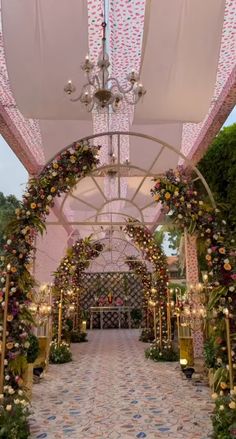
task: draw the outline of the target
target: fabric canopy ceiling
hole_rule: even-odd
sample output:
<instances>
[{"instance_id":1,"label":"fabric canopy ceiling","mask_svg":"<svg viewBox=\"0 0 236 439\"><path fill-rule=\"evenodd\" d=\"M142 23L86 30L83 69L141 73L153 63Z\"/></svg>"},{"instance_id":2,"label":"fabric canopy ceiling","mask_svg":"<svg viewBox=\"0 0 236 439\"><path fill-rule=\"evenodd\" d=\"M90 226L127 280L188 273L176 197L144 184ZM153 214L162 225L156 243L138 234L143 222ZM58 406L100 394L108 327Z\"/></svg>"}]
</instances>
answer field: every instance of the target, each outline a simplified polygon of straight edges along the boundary
<instances>
[{"instance_id":1,"label":"fabric canopy ceiling","mask_svg":"<svg viewBox=\"0 0 236 439\"><path fill-rule=\"evenodd\" d=\"M30 118L47 119L91 119L90 115L81 107L71 104L63 89L68 79L72 79L79 91L84 83L84 77L81 71L81 65L88 50L88 27L87 0L49 0L45 1L31 0L7 0L2 2L2 13L4 44L8 71L12 90L18 106L23 115Z\"/></svg>"},{"instance_id":2,"label":"fabric canopy ceiling","mask_svg":"<svg viewBox=\"0 0 236 439\"><path fill-rule=\"evenodd\" d=\"M225 0L176 0L170 3L165 0L146 0L145 22L142 13L145 4L144 0L133 0L130 11L125 16L123 1L110 0L112 14L109 22L111 35L120 41L112 41L109 46L112 72L119 72L123 77L117 78L122 81L126 74L126 66L121 63L129 63L129 56L120 56L116 49L128 46L131 58L136 51L134 42L131 47L125 37L128 33L126 22L134 32L136 18L140 28L136 34L140 46L143 24L144 30L142 57L141 79L148 92L141 103L136 106L135 123L156 123L160 121L189 121L198 122L205 116L212 98L216 75L224 14ZM97 40L100 44L101 33L99 28L101 17L96 16L96 10L100 11L102 2L98 0L87 1L83 0L52 0L48 1L28 0L2 0L3 30L7 64L11 85L19 108L26 117L44 119L89 119L90 115L84 111L81 104L72 104L62 90L69 78L76 84L78 95L85 80L84 76L80 68L86 54L98 49ZM88 13L94 15L98 31L90 32L95 23L89 25L90 35L88 49ZM141 52L135 62L135 68L140 64ZM114 61L122 68L116 69Z\"/></svg>"},{"instance_id":3,"label":"fabric canopy ceiling","mask_svg":"<svg viewBox=\"0 0 236 439\"><path fill-rule=\"evenodd\" d=\"M135 123L151 123L157 121L185 121L198 122L202 120L207 112L213 95L217 69L225 7L225 0L177 0L170 2L163 0L147 0L146 9L141 75L142 82L148 91L141 104L137 105L135 113Z\"/></svg>"}]
</instances>

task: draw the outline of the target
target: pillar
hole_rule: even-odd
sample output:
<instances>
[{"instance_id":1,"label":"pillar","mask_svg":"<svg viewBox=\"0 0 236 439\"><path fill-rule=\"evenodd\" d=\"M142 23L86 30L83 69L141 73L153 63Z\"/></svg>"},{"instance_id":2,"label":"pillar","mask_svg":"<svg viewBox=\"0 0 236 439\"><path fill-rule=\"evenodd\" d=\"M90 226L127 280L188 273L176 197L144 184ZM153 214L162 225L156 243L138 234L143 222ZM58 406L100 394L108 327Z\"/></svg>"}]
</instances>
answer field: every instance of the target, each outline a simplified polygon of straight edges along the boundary
<instances>
[{"instance_id":1,"label":"pillar","mask_svg":"<svg viewBox=\"0 0 236 439\"><path fill-rule=\"evenodd\" d=\"M191 284L196 284L199 282L198 265L197 249L196 240L196 236L190 235L185 231L185 248L186 270L186 275L187 287ZM196 365L196 360L200 360L203 359L203 341L204 343L201 321L199 318L199 322L195 320L196 329L192 331L193 335L194 360ZM192 294L191 301L198 307L199 301L198 292Z\"/></svg>"}]
</instances>

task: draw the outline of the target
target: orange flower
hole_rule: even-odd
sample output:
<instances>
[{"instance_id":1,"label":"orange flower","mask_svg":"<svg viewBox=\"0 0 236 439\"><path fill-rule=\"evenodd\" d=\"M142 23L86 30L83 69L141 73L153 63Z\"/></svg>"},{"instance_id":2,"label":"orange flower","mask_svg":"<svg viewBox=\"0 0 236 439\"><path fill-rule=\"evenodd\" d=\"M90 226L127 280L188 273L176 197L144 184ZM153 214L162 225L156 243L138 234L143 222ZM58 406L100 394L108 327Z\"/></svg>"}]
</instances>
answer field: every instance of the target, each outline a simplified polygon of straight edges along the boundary
<instances>
[{"instance_id":1,"label":"orange flower","mask_svg":"<svg viewBox=\"0 0 236 439\"><path fill-rule=\"evenodd\" d=\"M6 348L9 350L10 350L14 347L14 343L13 342L9 342L6 344Z\"/></svg>"},{"instance_id":2,"label":"orange flower","mask_svg":"<svg viewBox=\"0 0 236 439\"><path fill-rule=\"evenodd\" d=\"M15 267L11 267L11 271L12 273L16 273L17 272L17 268Z\"/></svg>"},{"instance_id":3,"label":"orange flower","mask_svg":"<svg viewBox=\"0 0 236 439\"><path fill-rule=\"evenodd\" d=\"M226 271L230 271L232 268L230 264L228 263L226 263L224 264L224 268Z\"/></svg>"},{"instance_id":4,"label":"orange flower","mask_svg":"<svg viewBox=\"0 0 236 439\"><path fill-rule=\"evenodd\" d=\"M35 209L36 207L36 203L32 202L34 203L30 203L32 204L30 205L31 209Z\"/></svg>"},{"instance_id":5,"label":"orange flower","mask_svg":"<svg viewBox=\"0 0 236 439\"><path fill-rule=\"evenodd\" d=\"M166 200L170 199L171 195L169 192L166 192L165 197Z\"/></svg>"},{"instance_id":6,"label":"orange flower","mask_svg":"<svg viewBox=\"0 0 236 439\"><path fill-rule=\"evenodd\" d=\"M212 259L210 254L207 254L206 257L205 257L207 261L210 261Z\"/></svg>"},{"instance_id":7,"label":"orange flower","mask_svg":"<svg viewBox=\"0 0 236 439\"><path fill-rule=\"evenodd\" d=\"M156 201L159 201L160 197L159 193L158 195L157 193L154 197L155 202Z\"/></svg>"},{"instance_id":8,"label":"orange flower","mask_svg":"<svg viewBox=\"0 0 236 439\"><path fill-rule=\"evenodd\" d=\"M13 315L7 315L7 321L10 322L13 320Z\"/></svg>"},{"instance_id":9,"label":"orange flower","mask_svg":"<svg viewBox=\"0 0 236 439\"><path fill-rule=\"evenodd\" d=\"M56 190L55 186L54 188L53 186L50 190L51 193L54 193Z\"/></svg>"},{"instance_id":10,"label":"orange flower","mask_svg":"<svg viewBox=\"0 0 236 439\"><path fill-rule=\"evenodd\" d=\"M226 248L222 247L220 248L219 249L219 253L224 254L225 254L225 249Z\"/></svg>"},{"instance_id":11,"label":"orange flower","mask_svg":"<svg viewBox=\"0 0 236 439\"><path fill-rule=\"evenodd\" d=\"M54 169L58 169L59 165L57 163L53 163L53 167Z\"/></svg>"}]
</instances>

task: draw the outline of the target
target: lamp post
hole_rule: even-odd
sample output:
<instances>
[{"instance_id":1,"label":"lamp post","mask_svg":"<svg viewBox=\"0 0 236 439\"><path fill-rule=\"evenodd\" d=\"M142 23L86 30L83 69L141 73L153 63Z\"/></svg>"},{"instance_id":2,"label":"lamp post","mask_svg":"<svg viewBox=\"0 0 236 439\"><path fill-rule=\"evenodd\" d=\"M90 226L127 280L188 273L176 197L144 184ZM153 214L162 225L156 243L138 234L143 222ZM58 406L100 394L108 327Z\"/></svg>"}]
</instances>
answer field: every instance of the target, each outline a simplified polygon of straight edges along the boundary
<instances>
[{"instance_id":1,"label":"lamp post","mask_svg":"<svg viewBox=\"0 0 236 439\"><path fill-rule=\"evenodd\" d=\"M4 380L4 364L5 360L6 344L7 324L8 303L10 287L10 278L11 266L9 263L7 266L6 280L5 289L4 305L3 322L2 344L1 353L1 361L0 366L1 364L0 371L0 394L3 394Z\"/></svg>"}]
</instances>

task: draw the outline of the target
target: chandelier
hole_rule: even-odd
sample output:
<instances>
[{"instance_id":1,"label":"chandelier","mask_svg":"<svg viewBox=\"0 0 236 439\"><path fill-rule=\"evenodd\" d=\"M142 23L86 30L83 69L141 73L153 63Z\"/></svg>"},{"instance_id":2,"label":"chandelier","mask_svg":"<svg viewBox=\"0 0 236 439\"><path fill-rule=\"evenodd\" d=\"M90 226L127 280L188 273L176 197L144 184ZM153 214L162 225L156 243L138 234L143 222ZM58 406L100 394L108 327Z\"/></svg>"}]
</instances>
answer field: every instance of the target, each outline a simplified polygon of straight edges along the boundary
<instances>
[{"instance_id":1,"label":"chandelier","mask_svg":"<svg viewBox=\"0 0 236 439\"><path fill-rule=\"evenodd\" d=\"M136 105L141 98L145 95L146 91L141 83L139 83L139 76L135 71L131 71L126 78L129 84L126 89L121 86L117 78L109 76L109 67L110 65L109 56L106 51L106 24L105 19L102 23L102 50L96 66L90 60L88 54L85 58L85 62L80 67L85 74L87 81L83 87L79 96L75 98L71 98L72 102L80 101L86 108L89 113L95 108L100 109L111 108L115 113L120 107L123 100L130 105ZM70 79L64 87L64 92L70 95L76 91L76 88Z\"/></svg>"}]
</instances>

